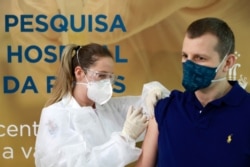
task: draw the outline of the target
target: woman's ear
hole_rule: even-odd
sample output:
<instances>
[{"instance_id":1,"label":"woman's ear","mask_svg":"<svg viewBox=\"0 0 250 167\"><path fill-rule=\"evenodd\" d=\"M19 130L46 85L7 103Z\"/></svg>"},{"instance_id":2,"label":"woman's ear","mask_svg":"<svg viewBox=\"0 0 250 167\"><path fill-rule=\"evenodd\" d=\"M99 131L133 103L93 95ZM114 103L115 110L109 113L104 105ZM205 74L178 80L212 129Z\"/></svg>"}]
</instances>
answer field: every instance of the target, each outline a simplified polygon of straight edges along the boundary
<instances>
[{"instance_id":1,"label":"woman's ear","mask_svg":"<svg viewBox=\"0 0 250 167\"><path fill-rule=\"evenodd\" d=\"M80 66L76 66L78 67L75 67L74 73L76 78L76 80L82 80L84 78L85 74L81 67Z\"/></svg>"},{"instance_id":2,"label":"woman's ear","mask_svg":"<svg viewBox=\"0 0 250 167\"><path fill-rule=\"evenodd\" d=\"M236 60L236 56L233 54L229 54L227 57L225 66L224 67L224 71L227 72L228 72L231 67L235 64Z\"/></svg>"}]
</instances>

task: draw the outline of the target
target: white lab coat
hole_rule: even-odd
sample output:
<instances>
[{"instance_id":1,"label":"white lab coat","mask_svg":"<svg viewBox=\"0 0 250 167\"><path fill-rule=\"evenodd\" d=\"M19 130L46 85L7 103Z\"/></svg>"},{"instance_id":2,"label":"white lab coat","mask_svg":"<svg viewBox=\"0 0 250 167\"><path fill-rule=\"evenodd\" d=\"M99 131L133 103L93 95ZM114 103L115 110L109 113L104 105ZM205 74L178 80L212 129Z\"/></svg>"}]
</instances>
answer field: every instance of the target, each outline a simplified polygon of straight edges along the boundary
<instances>
[{"instance_id":1,"label":"white lab coat","mask_svg":"<svg viewBox=\"0 0 250 167\"><path fill-rule=\"evenodd\" d=\"M96 104L96 109L89 107L81 107L72 96L69 95L64 97L61 101L47 107L42 110L35 148L35 159L36 167L123 167L132 162L137 160L141 152L141 149L135 146L135 141L130 139L125 139L121 135L122 130L128 108L131 105L143 107L143 98L139 96L129 96L113 98L107 103L101 106Z\"/></svg>"}]
</instances>

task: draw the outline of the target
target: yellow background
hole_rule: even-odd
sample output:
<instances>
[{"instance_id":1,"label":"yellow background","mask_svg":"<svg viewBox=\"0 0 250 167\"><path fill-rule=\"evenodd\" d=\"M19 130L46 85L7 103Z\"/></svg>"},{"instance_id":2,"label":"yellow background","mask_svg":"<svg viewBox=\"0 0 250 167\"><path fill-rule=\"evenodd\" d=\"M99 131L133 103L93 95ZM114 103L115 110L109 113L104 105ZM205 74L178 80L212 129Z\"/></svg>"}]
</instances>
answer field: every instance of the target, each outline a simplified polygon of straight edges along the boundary
<instances>
[{"instance_id":1,"label":"yellow background","mask_svg":"<svg viewBox=\"0 0 250 167\"><path fill-rule=\"evenodd\" d=\"M231 27L235 33L236 41L236 50L241 54L237 61L242 65L237 70L237 78L241 74L250 79L249 67L250 57L249 59L250 19L250 0L188 0L184 1L168 0L78 0L71 1L62 0L0 0L0 49L1 53L0 58L0 71L1 83L0 104L1 108L0 113L0 125L8 126L12 124L18 127L26 124L31 126L35 122L39 123L40 112L49 94L46 93L46 84L45 79L47 76L54 75L58 66L58 62L49 64L42 61L36 64L32 64L27 62L19 63L15 61L12 63L7 63L7 46L10 45L14 48L19 45L25 48L30 45L37 45L42 48L47 45L53 45L57 46L69 43L85 44L91 42L95 42L107 45L113 53L115 45L119 45L121 50L120 54L122 58L126 58L129 63L116 63L115 70L117 74L125 76L124 84L126 85L126 91L122 94L113 94L117 96L129 94L137 95L141 92L143 83L155 80L159 81L165 85L168 89L183 89L181 85L182 70L181 65L181 50L182 42L186 28L193 20L203 17L218 17L225 20ZM11 32L5 32L5 14L13 14L17 16L24 14L44 14L50 17L60 13L66 16L73 14L76 18L82 14L89 14L94 16L99 14L103 14L108 16L107 24L111 25L114 15L120 14L128 32L118 31L101 33L95 32L87 32L75 33L71 31L64 33L57 33L51 30L44 33L24 33L20 32L20 24L11 30ZM35 135L29 136L25 130L24 137L18 134L17 137L6 136L0 138L0 167L12 167L21 166L30 167L34 166L34 160L31 154L27 160L23 155L21 147L24 147L27 153L32 146L32 155L34 151ZM16 93L12 94L4 94L3 89L3 77L9 75L14 76L19 79L21 86L28 75L32 76L40 93L34 94L31 90L21 95L20 90ZM2 155L5 147L12 147L14 151L14 159L4 159ZM6 129L0 127L0 134L6 133ZM249 91L249 85L246 89Z\"/></svg>"}]
</instances>

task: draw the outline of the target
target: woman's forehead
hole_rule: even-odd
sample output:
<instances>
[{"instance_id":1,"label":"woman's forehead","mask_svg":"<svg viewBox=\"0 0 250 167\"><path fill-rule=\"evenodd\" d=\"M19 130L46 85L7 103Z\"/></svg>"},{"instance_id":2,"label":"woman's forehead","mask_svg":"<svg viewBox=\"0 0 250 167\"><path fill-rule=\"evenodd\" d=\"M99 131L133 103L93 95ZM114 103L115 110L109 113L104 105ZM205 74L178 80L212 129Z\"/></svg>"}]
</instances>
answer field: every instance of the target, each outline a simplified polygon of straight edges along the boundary
<instances>
[{"instance_id":1,"label":"woman's forehead","mask_svg":"<svg viewBox=\"0 0 250 167\"><path fill-rule=\"evenodd\" d=\"M114 64L114 62L112 58L110 57L102 57L98 58L98 60L91 66L89 67L91 68L101 72L113 72Z\"/></svg>"}]
</instances>

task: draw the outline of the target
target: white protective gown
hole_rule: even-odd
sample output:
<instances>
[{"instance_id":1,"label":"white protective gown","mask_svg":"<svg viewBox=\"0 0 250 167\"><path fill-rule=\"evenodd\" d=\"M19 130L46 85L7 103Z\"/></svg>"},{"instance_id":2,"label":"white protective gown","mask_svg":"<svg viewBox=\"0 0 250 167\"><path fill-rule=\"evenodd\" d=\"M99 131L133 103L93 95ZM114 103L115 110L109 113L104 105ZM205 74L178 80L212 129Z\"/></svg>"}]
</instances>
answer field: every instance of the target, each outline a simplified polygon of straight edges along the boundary
<instances>
[{"instance_id":1,"label":"white protective gown","mask_svg":"<svg viewBox=\"0 0 250 167\"><path fill-rule=\"evenodd\" d=\"M73 97L68 95L64 97L61 101L43 109L40 121L35 148L35 159L36 167L123 167L132 162L137 160L141 152L141 149L135 146L135 141L129 139L125 139L120 135L122 130L128 108L130 105L145 107L143 103L145 101L143 96L129 96L113 98L107 103L101 106L96 104L96 109L89 107L80 107L79 105ZM145 95L145 87L144 90Z\"/></svg>"}]
</instances>

